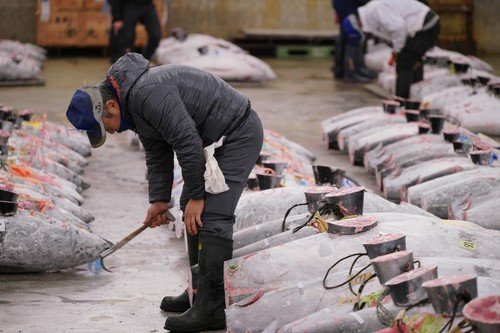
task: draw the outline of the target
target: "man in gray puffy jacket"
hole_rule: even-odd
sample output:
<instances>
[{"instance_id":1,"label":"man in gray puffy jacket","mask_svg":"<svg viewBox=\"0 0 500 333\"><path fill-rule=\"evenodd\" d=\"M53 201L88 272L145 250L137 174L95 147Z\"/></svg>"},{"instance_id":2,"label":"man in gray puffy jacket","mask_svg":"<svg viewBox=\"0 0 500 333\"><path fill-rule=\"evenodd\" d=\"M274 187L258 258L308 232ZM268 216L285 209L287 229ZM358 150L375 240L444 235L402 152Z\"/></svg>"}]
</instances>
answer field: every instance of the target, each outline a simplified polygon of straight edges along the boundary
<instances>
[{"instance_id":1,"label":"man in gray puffy jacket","mask_svg":"<svg viewBox=\"0 0 500 333\"><path fill-rule=\"evenodd\" d=\"M107 132L111 134L130 129L137 133L145 149L148 174L150 205L144 223L154 227L168 222L163 214L168 210L173 180L174 151L181 167L184 183L180 203L188 236L190 266L198 265L197 281L193 287L197 290L194 305L190 307L187 291L176 297L165 297L160 308L170 312L185 312L181 315L166 318L165 328L171 331L195 332L225 328L223 277L223 262L232 258L234 211L250 173L261 150L263 139L262 125L258 116L252 109L248 98L231 87L222 80L210 74L191 67L171 65L149 68L149 62L137 53L129 53L122 57L108 70L106 80L95 86L87 86L76 91L68 108L67 117L76 128L86 131L93 148L104 144ZM214 155L230 190L216 194L205 192L205 163L204 148L222 139L223 145L216 149Z\"/></svg>"}]
</instances>

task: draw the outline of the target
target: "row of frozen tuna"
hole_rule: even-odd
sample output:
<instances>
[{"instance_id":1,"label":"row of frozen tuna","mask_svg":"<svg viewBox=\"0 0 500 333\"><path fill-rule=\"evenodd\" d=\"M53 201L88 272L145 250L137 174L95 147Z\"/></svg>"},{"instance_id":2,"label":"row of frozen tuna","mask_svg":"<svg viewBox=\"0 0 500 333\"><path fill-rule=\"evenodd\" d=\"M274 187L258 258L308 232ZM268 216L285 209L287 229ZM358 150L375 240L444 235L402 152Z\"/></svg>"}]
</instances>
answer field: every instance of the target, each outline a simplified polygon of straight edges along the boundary
<instances>
[{"instance_id":1,"label":"row of frozen tuna","mask_svg":"<svg viewBox=\"0 0 500 333\"><path fill-rule=\"evenodd\" d=\"M497 160L499 143L486 136L475 134L465 128L445 122L448 117L434 114L432 110L419 109L419 103L414 101L385 101L383 107L376 106L359 108L327 119L322 124L324 138L329 148L341 150L349 154L350 161L356 165L363 165L368 173L375 175L378 185L388 199L398 202L405 201L416 205L442 218L456 218L470 221L491 229L500 229L500 214L496 208L499 204L500 182L500 168Z\"/></svg>"},{"instance_id":2,"label":"row of frozen tuna","mask_svg":"<svg viewBox=\"0 0 500 333\"><path fill-rule=\"evenodd\" d=\"M265 63L234 44L222 39L216 38L212 36L203 34L188 34L184 32L179 32L177 28L174 32L173 36L162 40L155 54L155 59L158 64L177 64L190 66L201 69L220 77L227 81L239 81L262 82L276 79L276 76L270 66Z\"/></svg>"},{"instance_id":3,"label":"row of frozen tuna","mask_svg":"<svg viewBox=\"0 0 500 333\"><path fill-rule=\"evenodd\" d=\"M331 169L330 180L325 176L327 167L314 166L315 181L324 186L285 187L243 194L236 212L233 259L225 263L224 280L225 284L227 328L228 332L372 332L388 326L401 309L419 303L423 304L410 310L403 320L408 328L414 320L425 321L433 308L423 300L428 297L422 283L440 276L446 280L433 282L440 288L457 279L478 284L477 291L469 298L500 294L500 271L496 269L500 257L495 249L500 244L499 231L488 231L470 222L443 220L407 203L394 204L357 186L337 188L334 184L342 183L337 170ZM442 327L447 320L432 301L436 313L430 317ZM385 285L390 287L392 298L381 297ZM344 260L330 271L328 267L347 256L348 262ZM461 317L462 303L454 315ZM405 246L397 243L402 237L406 239ZM386 242L378 251L373 246ZM379 274L378 280L372 277L373 272ZM449 310L450 306L441 305L441 309ZM447 278L458 274L463 274L451 280ZM454 298L443 301L450 301L453 309ZM412 251L406 251L406 242ZM379 316L382 307L385 315ZM413 258L420 260L418 266Z\"/></svg>"},{"instance_id":4,"label":"row of frozen tuna","mask_svg":"<svg viewBox=\"0 0 500 333\"><path fill-rule=\"evenodd\" d=\"M80 206L83 202L82 192L91 185L82 177L83 169L88 163L85 157L90 155L90 147L87 140L80 133L69 131L63 126L52 123L37 115L33 116L30 110L16 112L12 107L0 105L1 128L0 132L1 162L0 179L1 210L0 227L0 273L54 271L79 265L98 259L100 253L110 247L109 242L92 233L88 224L94 220L94 216Z\"/></svg>"},{"instance_id":5,"label":"row of frozen tuna","mask_svg":"<svg viewBox=\"0 0 500 333\"><path fill-rule=\"evenodd\" d=\"M434 90L422 89L421 99L424 107L439 110L441 114L447 115L455 118L464 126L475 132L481 132L490 135L500 136L500 119L499 115L500 103L500 78L496 77L489 78L486 76L472 76L468 74L460 76L460 82L452 86L441 88L436 86ZM432 87L432 81L440 82L439 76L438 78L426 80L422 85L429 84L428 87Z\"/></svg>"},{"instance_id":6,"label":"row of frozen tuna","mask_svg":"<svg viewBox=\"0 0 500 333\"><path fill-rule=\"evenodd\" d=\"M38 78L40 76L46 56L46 50L37 46L32 44L9 40L0 40L0 80L21 80Z\"/></svg>"},{"instance_id":7,"label":"row of frozen tuna","mask_svg":"<svg viewBox=\"0 0 500 333\"><path fill-rule=\"evenodd\" d=\"M474 57L467 57L455 52L444 50L436 47L426 53L426 64L424 68L424 80L412 85L411 90L411 98L421 101L425 107L437 110L442 114L452 116L458 120L463 126L475 132L480 132L490 135L500 135L500 118L497 113L500 108L500 79L490 73L494 68ZM391 54L385 47L367 55L368 62L372 68L382 69L378 78L379 83L390 95L394 94L396 76L394 68L386 65L378 66L379 61L384 65Z\"/></svg>"}]
</instances>

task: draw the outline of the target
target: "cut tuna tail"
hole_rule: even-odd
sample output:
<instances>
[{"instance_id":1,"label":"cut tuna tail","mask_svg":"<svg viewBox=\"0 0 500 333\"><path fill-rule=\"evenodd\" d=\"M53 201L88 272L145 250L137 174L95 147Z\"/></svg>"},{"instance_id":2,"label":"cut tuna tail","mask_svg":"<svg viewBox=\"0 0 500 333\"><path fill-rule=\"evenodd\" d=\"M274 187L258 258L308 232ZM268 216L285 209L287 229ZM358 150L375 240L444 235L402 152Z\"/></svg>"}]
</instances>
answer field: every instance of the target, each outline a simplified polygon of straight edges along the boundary
<instances>
[{"instance_id":1,"label":"cut tuna tail","mask_svg":"<svg viewBox=\"0 0 500 333\"><path fill-rule=\"evenodd\" d=\"M462 274L449 277L445 277L432 280L423 283L423 285L436 313L448 316L461 316L464 305L473 299L477 297L478 293L477 279L477 275L467 274Z\"/></svg>"},{"instance_id":2,"label":"cut tuna tail","mask_svg":"<svg viewBox=\"0 0 500 333\"><path fill-rule=\"evenodd\" d=\"M437 266L423 266L421 267L402 274L393 278L384 284L389 288L393 302L398 306L406 307L420 303L428 297L422 285L423 282L437 278Z\"/></svg>"},{"instance_id":3,"label":"cut tuna tail","mask_svg":"<svg viewBox=\"0 0 500 333\"><path fill-rule=\"evenodd\" d=\"M323 206L325 202L325 196L329 193L334 192L338 188L331 186L318 186L316 187L312 187L305 190L304 192L309 212L312 214L319 210L321 206Z\"/></svg>"},{"instance_id":4,"label":"cut tuna tail","mask_svg":"<svg viewBox=\"0 0 500 333\"><path fill-rule=\"evenodd\" d=\"M327 166L321 165L313 165L313 172L316 185L321 186L325 185L328 186L335 186L340 187L345 174L344 170Z\"/></svg>"},{"instance_id":5,"label":"cut tuna tail","mask_svg":"<svg viewBox=\"0 0 500 333\"><path fill-rule=\"evenodd\" d=\"M490 295L483 297L477 298L468 303L463 310L464 315L471 323L476 332L480 333L499 332L500 330L500 295Z\"/></svg>"},{"instance_id":6,"label":"cut tuna tail","mask_svg":"<svg viewBox=\"0 0 500 333\"><path fill-rule=\"evenodd\" d=\"M379 282L383 285L388 281L395 277L408 271L413 270L414 266L413 261L413 252L406 250L380 256L371 260L371 263L377 275Z\"/></svg>"}]
</instances>

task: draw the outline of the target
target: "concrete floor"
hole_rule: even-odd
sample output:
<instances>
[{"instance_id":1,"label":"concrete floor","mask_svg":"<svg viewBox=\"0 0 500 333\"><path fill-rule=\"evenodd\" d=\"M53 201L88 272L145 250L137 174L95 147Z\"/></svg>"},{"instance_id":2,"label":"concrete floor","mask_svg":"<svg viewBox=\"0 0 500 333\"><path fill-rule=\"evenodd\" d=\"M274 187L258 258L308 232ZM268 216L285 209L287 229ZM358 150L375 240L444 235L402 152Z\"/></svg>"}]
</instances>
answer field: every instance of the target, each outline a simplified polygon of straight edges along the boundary
<instances>
[{"instance_id":1,"label":"concrete floor","mask_svg":"<svg viewBox=\"0 0 500 333\"><path fill-rule=\"evenodd\" d=\"M146 231L106 261L114 273L100 272L85 266L59 273L10 275L0 276L0 332L162 332L165 315L157 308L163 295L179 293L185 287L187 262L183 242L165 227ZM264 86L238 85L239 89L250 97L254 108L260 115L266 128L275 130L307 147L317 155L318 162L344 168L368 187L374 187L374 182L362 169L351 167L345 156L326 150L321 141L319 123L327 117L356 107L379 103L379 99L357 86L332 81L329 60L305 61L287 61L269 60L280 79ZM112 241L117 241L137 227L144 217L148 205L143 154L126 145L124 135L109 136L105 147L94 151L84 175L93 185L86 193L84 207L97 217L92 226L94 232ZM73 91L84 82L92 83L102 79L109 64L103 59L72 58L48 60L44 73L47 83L45 87L18 88L0 88L0 102L14 105L19 108L32 107L38 112L46 112L50 120L64 121L66 108Z\"/></svg>"}]
</instances>

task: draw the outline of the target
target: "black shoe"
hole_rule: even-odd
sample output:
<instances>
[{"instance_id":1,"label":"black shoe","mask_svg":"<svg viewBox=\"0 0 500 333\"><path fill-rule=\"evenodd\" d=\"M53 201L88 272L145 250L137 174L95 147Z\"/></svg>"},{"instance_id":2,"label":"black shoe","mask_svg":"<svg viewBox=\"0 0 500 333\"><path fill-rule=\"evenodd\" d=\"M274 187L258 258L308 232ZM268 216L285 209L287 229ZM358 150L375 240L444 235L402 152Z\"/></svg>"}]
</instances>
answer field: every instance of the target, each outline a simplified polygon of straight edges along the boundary
<instances>
[{"instance_id":1,"label":"black shoe","mask_svg":"<svg viewBox=\"0 0 500 333\"><path fill-rule=\"evenodd\" d=\"M233 245L233 241L219 236L201 231L199 237L199 266L197 296L194 305L180 316L167 317L164 328L172 332L195 332L225 329L226 323L224 308L225 308L223 277L223 266L224 262L232 258Z\"/></svg>"},{"instance_id":2,"label":"black shoe","mask_svg":"<svg viewBox=\"0 0 500 333\"><path fill-rule=\"evenodd\" d=\"M160 309L167 312L177 312L182 313L188 310L191 306L189 301L189 297L187 289L184 292L177 296L168 296L164 297L160 305Z\"/></svg>"},{"instance_id":3,"label":"black shoe","mask_svg":"<svg viewBox=\"0 0 500 333\"><path fill-rule=\"evenodd\" d=\"M343 79L345 82L358 83L369 83L371 80L365 77L361 76L357 74L351 74L353 75L346 76L345 75Z\"/></svg>"},{"instance_id":4,"label":"black shoe","mask_svg":"<svg viewBox=\"0 0 500 333\"><path fill-rule=\"evenodd\" d=\"M357 74L368 78L371 79L377 78L378 77L378 73L369 69L366 67L361 67L357 72Z\"/></svg>"},{"instance_id":5,"label":"black shoe","mask_svg":"<svg viewBox=\"0 0 500 333\"><path fill-rule=\"evenodd\" d=\"M160 307L163 311L170 312L177 312L182 313L188 310L191 306L189 298L189 291L187 288L183 293L177 296L168 296L164 297L161 303ZM193 305L196 298L196 293L198 270L198 265L193 265L195 266L191 266L191 280L193 292Z\"/></svg>"},{"instance_id":6,"label":"black shoe","mask_svg":"<svg viewBox=\"0 0 500 333\"><path fill-rule=\"evenodd\" d=\"M177 296L168 296L164 297L160 305L160 309L167 312L177 312L182 313L188 310L191 306L189 299L189 294L187 288L183 293ZM191 272L192 289L196 289L197 284L196 280L198 269L198 235L192 236L188 234L187 238L188 244L188 255ZM193 304L196 297L194 293L193 298Z\"/></svg>"}]
</instances>

